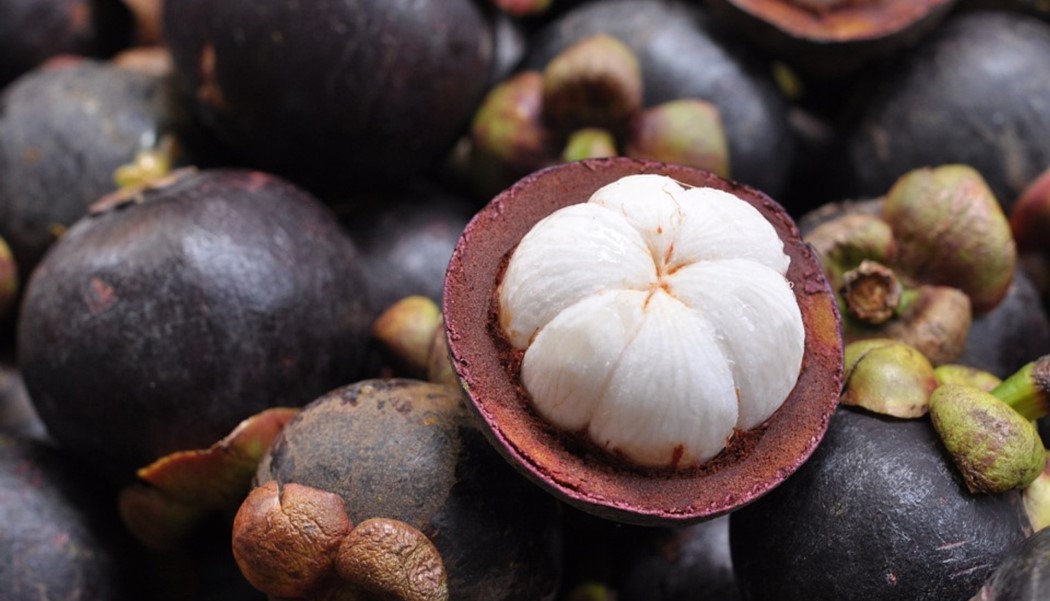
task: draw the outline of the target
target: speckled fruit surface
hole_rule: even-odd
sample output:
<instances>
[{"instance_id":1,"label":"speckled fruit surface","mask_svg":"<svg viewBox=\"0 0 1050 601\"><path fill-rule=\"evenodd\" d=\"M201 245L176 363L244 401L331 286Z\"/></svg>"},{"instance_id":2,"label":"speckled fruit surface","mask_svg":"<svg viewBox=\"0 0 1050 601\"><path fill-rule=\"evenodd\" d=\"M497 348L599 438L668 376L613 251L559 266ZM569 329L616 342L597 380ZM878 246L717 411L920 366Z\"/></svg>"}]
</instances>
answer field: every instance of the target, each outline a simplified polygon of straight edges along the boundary
<instances>
[{"instance_id":1,"label":"speckled fruit surface","mask_svg":"<svg viewBox=\"0 0 1050 601\"><path fill-rule=\"evenodd\" d=\"M818 261L783 208L763 193L697 169L614 157L559 165L532 174L497 196L471 220L457 244L445 279L444 308L451 359L472 406L486 426L485 433L505 458L540 486L569 504L602 517L637 524L667 524L695 522L719 516L761 497L789 476L809 457L821 439L837 405L842 375L842 348L837 307ZM496 291L512 250L537 221L561 207L586 201L595 190L624 176L639 173L665 174L686 185L715 187L735 194L753 205L773 224L792 263L787 274L800 306L807 335L801 372L796 386L779 410L760 427L734 436L727 450L696 469L680 471L647 470L631 466L567 433L556 431L534 412L519 377L520 355L507 344L498 328Z\"/></svg>"}]
</instances>

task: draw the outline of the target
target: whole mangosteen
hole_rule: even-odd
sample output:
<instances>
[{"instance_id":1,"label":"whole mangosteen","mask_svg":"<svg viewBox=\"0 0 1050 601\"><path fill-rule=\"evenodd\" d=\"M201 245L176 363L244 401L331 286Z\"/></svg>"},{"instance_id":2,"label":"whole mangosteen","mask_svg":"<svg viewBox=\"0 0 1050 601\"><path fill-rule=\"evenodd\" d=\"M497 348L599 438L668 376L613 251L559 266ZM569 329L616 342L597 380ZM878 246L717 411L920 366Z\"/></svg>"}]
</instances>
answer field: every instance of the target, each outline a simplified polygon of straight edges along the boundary
<instances>
[{"instance_id":1,"label":"whole mangosteen","mask_svg":"<svg viewBox=\"0 0 1050 601\"><path fill-rule=\"evenodd\" d=\"M347 535L380 519L413 539L410 549L425 549L430 574L447 574L447 598L459 601L553 600L560 576L561 556L560 505L513 471L490 446L473 421L456 388L412 380L368 380L335 390L313 402L287 425L259 466L256 489L239 511L234 529L234 552L248 579L266 593L316 597L319 590L332 586L333 570L344 572L332 555ZM280 504L282 515L314 515L324 536L277 525L280 520L267 514ZM375 569L374 582L396 575L397 561ZM443 597L396 597L438 599Z\"/></svg>"},{"instance_id":2,"label":"whole mangosteen","mask_svg":"<svg viewBox=\"0 0 1050 601\"><path fill-rule=\"evenodd\" d=\"M106 57L127 46L131 40L131 19L128 10L120 0L3 0L0 4L0 12L3 16L0 26L0 88L52 57L64 54Z\"/></svg>"},{"instance_id":3,"label":"whole mangosteen","mask_svg":"<svg viewBox=\"0 0 1050 601\"><path fill-rule=\"evenodd\" d=\"M85 599L108 601L137 598L133 593L135 561L111 503L106 503L107 491L88 476L79 464L49 445L15 438L0 433L0 597L8 601L73 601Z\"/></svg>"},{"instance_id":4,"label":"whole mangosteen","mask_svg":"<svg viewBox=\"0 0 1050 601\"><path fill-rule=\"evenodd\" d=\"M169 0L164 3L164 37L173 54L182 94L202 120L249 164L280 173L316 189L338 190L404 182L434 166L454 144L488 85L496 65L494 35L484 12L472 0L354 0L272 1L263 5L249 0L217 3L209 0Z\"/></svg>"},{"instance_id":5,"label":"whole mangosteen","mask_svg":"<svg viewBox=\"0 0 1050 601\"><path fill-rule=\"evenodd\" d=\"M1050 533L1050 529L1044 528L1029 538L1002 561L982 587L977 595L971 601L1036 601L1050 596Z\"/></svg>"},{"instance_id":6,"label":"whole mangosteen","mask_svg":"<svg viewBox=\"0 0 1050 601\"><path fill-rule=\"evenodd\" d=\"M972 495L927 419L900 420L844 407L834 415L826 436L810 460L779 488L730 516L730 539L734 569L745 599L756 601L768 600L968 601L1005 556L1024 540L1030 529L1016 492L997 495Z\"/></svg>"},{"instance_id":7,"label":"whole mangosteen","mask_svg":"<svg viewBox=\"0 0 1050 601\"><path fill-rule=\"evenodd\" d=\"M843 126L844 136L842 197L882 195L904 172L924 166L960 163L973 167L984 177L1000 202L1008 209L1027 184L1050 165L1050 111L1044 110L1050 93L1050 63L1043 58L1050 53L1050 24L1034 17L1008 12L966 12L949 18L915 48L870 76L851 93L854 114Z\"/></svg>"},{"instance_id":8,"label":"whole mangosteen","mask_svg":"<svg viewBox=\"0 0 1050 601\"><path fill-rule=\"evenodd\" d=\"M619 601L682 601L706 598L724 601L737 601L741 599L733 571L729 542L729 515L709 521L680 527L656 529L641 537L636 546L626 553L625 562L616 587Z\"/></svg>"},{"instance_id":9,"label":"whole mangosteen","mask_svg":"<svg viewBox=\"0 0 1050 601\"><path fill-rule=\"evenodd\" d=\"M313 197L281 179L259 172L231 170L199 171L188 170L136 192L120 193L102 200L55 244L28 284L18 326L18 359L28 391L48 430L61 445L121 480L132 477L135 469L175 451L210 447L247 417L273 405L303 405L320 394L359 377L372 315L357 250L330 210Z\"/></svg>"},{"instance_id":10,"label":"whole mangosteen","mask_svg":"<svg viewBox=\"0 0 1050 601\"><path fill-rule=\"evenodd\" d=\"M166 78L117 67L109 63L85 59L36 69L15 81L0 98L0 234L9 244L21 273L26 279L49 246L100 197L116 189L115 172L119 167L133 162L139 152L156 150L168 140L179 139L186 124L180 108L174 104Z\"/></svg>"},{"instance_id":11,"label":"whole mangosteen","mask_svg":"<svg viewBox=\"0 0 1050 601\"><path fill-rule=\"evenodd\" d=\"M584 3L562 14L535 33L530 42L523 67L541 71L558 55L574 44L596 35L605 34L625 44L637 57L644 93L643 106L650 107L682 99L694 99L712 103L720 115L729 154L728 162L733 179L760 189L775 197L786 186L792 154L793 142L787 119L787 102L774 83L767 65L753 49L727 33L720 23L695 3L661 0L600 0Z\"/></svg>"},{"instance_id":12,"label":"whole mangosteen","mask_svg":"<svg viewBox=\"0 0 1050 601\"><path fill-rule=\"evenodd\" d=\"M384 310L403 298L414 295L425 296L440 303L446 268L453 249L463 229L478 207L475 203L459 195L428 185L419 185L405 192L372 195L350 199L345 210L335 209L361 253L366 269L376 311Z\"/></svg>"},{"instance_id":13,"label":"whole mangosteen","mask_svg":"<svg viewBox=\"0 0 1050 601\"><path fill-rule=\"evenodd\" d=\"M716 517L765 494L804 462L815 447L838 400L843 365L838 313L823 270L782 207L761 192L693 168L613 157L570 163L535 172L498 196L468 223L449 264L444 297L444 317L452 364L490 440L511 463L544 488L575 507L609 518L639 524L681 524Z\"/></svg>"}]
</instances>

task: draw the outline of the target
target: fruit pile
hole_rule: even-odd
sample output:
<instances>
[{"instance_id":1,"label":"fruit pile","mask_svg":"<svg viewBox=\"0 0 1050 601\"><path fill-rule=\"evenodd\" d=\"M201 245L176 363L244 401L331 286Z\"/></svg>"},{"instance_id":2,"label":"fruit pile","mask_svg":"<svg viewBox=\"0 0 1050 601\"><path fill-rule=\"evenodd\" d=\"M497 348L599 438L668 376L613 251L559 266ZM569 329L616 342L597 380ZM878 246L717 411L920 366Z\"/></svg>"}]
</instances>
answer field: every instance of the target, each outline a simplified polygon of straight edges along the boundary
<instances>
[{"instance_id":1,"label":"fruit pile","mask_svg":"<svg viewBox=\"0 0 1050 601\"><path fill-rule=\"evenodd\" d=\"M1016 0L0 0L0 600L335 601L1017 600L1050 598L1050 417L1050 12L1043 1Z\"/></svg>"}]
</instances>

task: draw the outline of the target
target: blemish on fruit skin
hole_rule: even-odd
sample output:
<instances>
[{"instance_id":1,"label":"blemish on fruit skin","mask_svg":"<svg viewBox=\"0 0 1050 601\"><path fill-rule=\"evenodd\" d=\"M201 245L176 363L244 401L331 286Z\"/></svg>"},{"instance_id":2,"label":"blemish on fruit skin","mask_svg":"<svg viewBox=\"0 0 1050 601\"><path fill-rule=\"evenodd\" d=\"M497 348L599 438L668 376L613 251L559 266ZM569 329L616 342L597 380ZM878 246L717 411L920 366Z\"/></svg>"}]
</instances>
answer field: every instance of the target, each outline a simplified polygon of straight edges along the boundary
<instances>
[{"instance_id":1,"label":"blemish on fruit skin","mask_svg":"<svg viewBox=\"0 0 1050 601\"><path fill-rule=\"evenodd\" d=\"M89 289L85 295L85 300L88 306L90 312L94 315L98 314L110 308L116 302L117 297L112 286L97 276L90 279Z\"/></svg>"}]
</instances>

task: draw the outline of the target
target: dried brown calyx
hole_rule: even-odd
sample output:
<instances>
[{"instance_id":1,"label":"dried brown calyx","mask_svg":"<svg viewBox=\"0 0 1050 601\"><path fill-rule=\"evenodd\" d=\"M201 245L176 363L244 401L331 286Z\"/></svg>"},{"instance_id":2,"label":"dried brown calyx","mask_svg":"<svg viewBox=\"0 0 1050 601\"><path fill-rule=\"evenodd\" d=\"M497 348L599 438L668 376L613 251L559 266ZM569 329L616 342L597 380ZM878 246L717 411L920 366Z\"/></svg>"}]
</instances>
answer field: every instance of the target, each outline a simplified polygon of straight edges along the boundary
<instances>
[{"instance_id":1,"label":"dried brown calyx","mask_svg":"<svg viewBox=\"0 0 1050 601\"><path fill-rule=\"evenodd\" d=\"M271 597L295 599L338 599L346 601L448 601L448 585L441 556L426 536L412 526L395 519L372 518L353 526L339 495L307 486L291 483L282 486L272 480L252 490L238 511L234 521L232 547L238 565L250 584Z\"/></svg>"}]
</instances>

